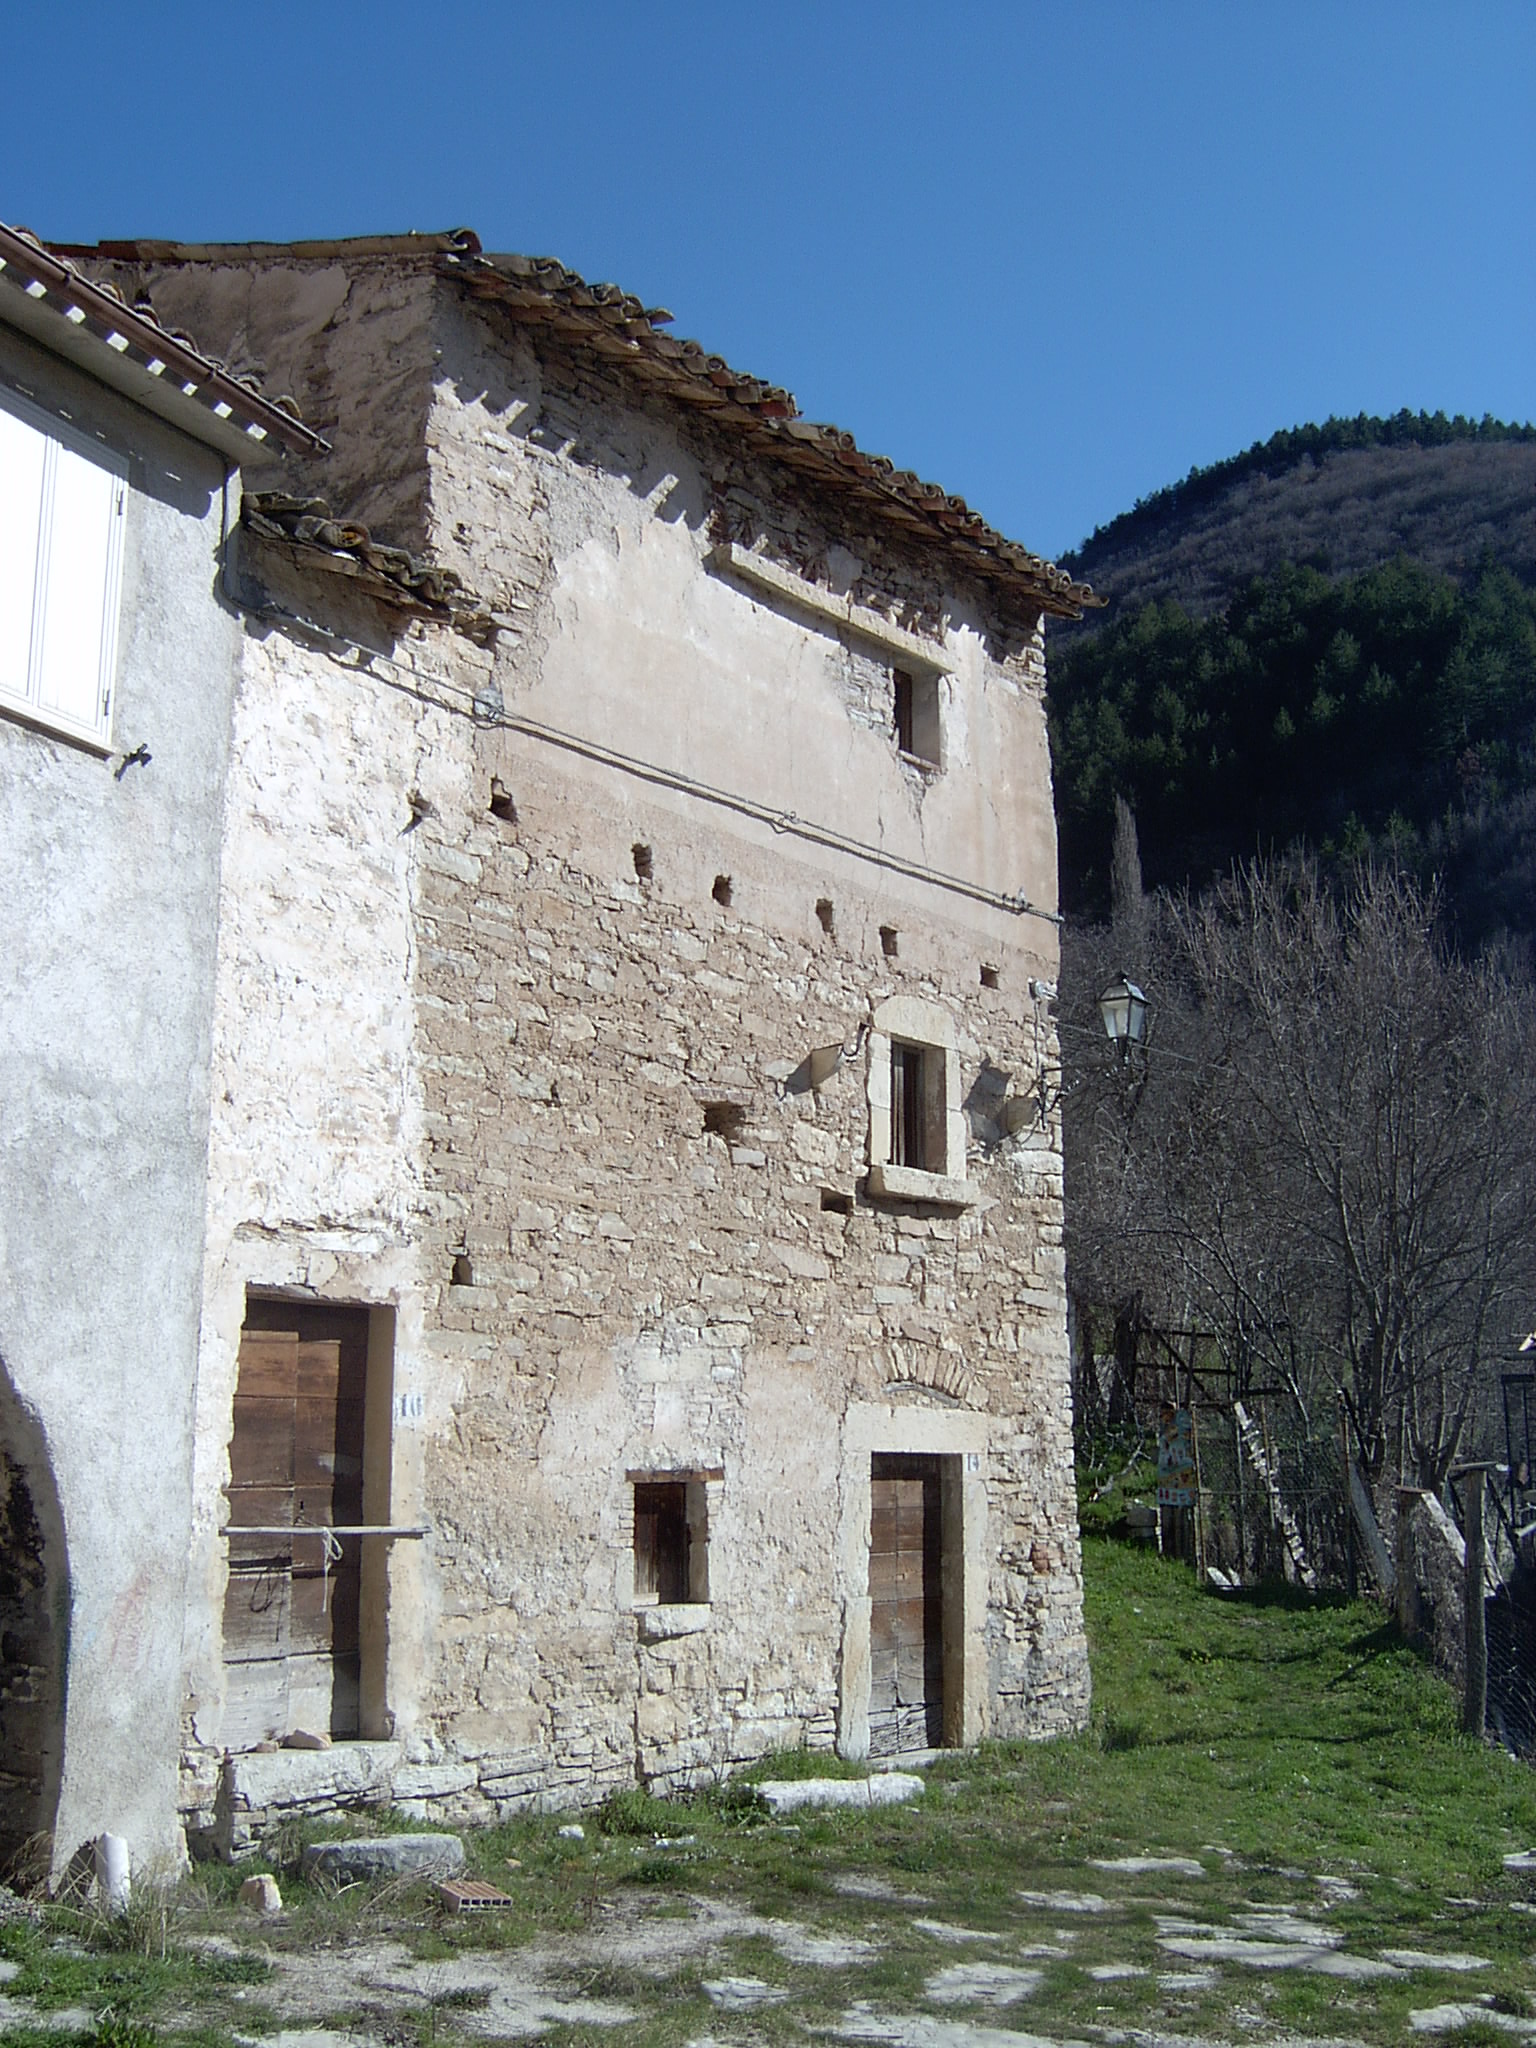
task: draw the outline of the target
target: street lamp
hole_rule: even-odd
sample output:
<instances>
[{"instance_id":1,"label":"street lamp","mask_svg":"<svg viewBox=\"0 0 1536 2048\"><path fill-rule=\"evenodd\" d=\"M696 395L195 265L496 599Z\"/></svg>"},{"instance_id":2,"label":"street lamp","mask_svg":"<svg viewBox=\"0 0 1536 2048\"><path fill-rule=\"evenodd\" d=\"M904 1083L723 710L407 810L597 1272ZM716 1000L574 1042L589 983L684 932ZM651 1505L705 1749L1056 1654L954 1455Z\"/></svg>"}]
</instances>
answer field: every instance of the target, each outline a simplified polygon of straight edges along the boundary
<instances>
[{"instance_id":1,"label":"street lamp","mask_svg":"<svg viewBox=\"0 0 1536 2048\"><path fill-rule=\"evenodd\" d=\"M1129 1060L1132 1046L1145 1044L1148 1002L1143 991L1123 974L1100 993L1098 1005L1107 1035L1118 1047L1122 1060Z\"/></svg>"}]
</instances>

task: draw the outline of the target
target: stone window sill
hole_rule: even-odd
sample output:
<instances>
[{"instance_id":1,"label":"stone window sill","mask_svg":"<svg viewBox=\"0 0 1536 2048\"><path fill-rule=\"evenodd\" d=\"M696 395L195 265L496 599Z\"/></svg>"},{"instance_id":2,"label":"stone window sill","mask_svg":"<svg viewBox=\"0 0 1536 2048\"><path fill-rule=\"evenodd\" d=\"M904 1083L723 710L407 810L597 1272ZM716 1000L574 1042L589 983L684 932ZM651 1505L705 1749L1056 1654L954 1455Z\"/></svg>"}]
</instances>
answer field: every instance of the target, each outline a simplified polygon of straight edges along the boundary
<instances>
[{"instance_id":1,"label":"stone window sill","mask_svg":"<svg viewBox=\"0 0 1536 2048\"><path fill-rule=\"evenodd\" d=\"M870 1169L868 1185L870 1194L878 1198L894 1201L932 1204L953 1209L967 1209L975 1206L982 1199L979 1187L966 1181L914 1168L876 1162Z\"/></svg>"},{"instance_id":2,"label":"stone window sill","mask_svg":"<svg viewBox=\"0 0 1536 2048\"><path fill-rule=\"evenodd\" d=\"M658 1642L705 1631L709 1626L712 1610L710 1601L643 1605L635 1607L640 1642Z\"/></svg>"}]
</instances>

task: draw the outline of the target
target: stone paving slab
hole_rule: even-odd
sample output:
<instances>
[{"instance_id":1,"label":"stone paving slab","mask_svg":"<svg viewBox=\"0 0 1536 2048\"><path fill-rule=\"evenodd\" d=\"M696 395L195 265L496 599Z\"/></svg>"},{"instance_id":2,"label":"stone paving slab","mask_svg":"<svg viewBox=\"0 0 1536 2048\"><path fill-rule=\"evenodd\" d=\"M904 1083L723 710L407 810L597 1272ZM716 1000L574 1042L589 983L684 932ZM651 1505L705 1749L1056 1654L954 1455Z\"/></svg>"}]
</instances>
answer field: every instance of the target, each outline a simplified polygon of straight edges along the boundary
<instances>
[{"instance_id":1,"label":"stone paving slab","mask_svg":"<svg viewBox=\"0 0 1536 2048\"><path fill-rule=\"evenodd\" d=\"M1087 1858L1090 1867L1106 1871L1135 1875L1166 1874L1203 1878L1206 1874L1205 1868L1197 1859L1181 1856L1137 1856L1132 1855L1113 1859Z\"/></svg>"},{"instance_id":2,"label":"stone paving slab","mask_svg":"<svg viewBox=\"0 0 1536 2048\"><path fill-rule=\"evenodd\" d=\"M1308 1942L1265 1941L1241 1936L1209 1935L1198 1936L1158 1936L1159 1945L1170 1953L1189 1961L1229 1962L1260 1970L1298 1969L1363 1982L1402 1974L1392 1964L1367 1957L1346 1954Z\"/></svg>"},{"instance_id":3,"label":"stone paving slab","mask_svg":"<svg viewBox=\"0 0 1536 2048\"><path fill-rule=\"evenodd\" d=\"M240 2048L374 2048L369 2037L350 2032L322 2028L286 2029L270 2035L249 2036L236 2033L233 2038Z\"/></svg>"},{"instance_id":4,"label":"stone paving slab","mask_svg":"<svg viewBox=\"0 0 1536 2048\"><path fill-rule=\"evenodd\" d=\"M1004 2008L1034 1994L1043 1980L1043 1972L985 1961L972 1961L952 1965L934 1974L925 1983L924 1996L932 2002L943 2004L981 2003Z\"/></svg>"},{"instance_id":5,"label":"stone paving slab","mask_svg":"<svg viewBox=\"0 0 1536 2048\"><path fill-rule=\"evenodd\" d=\"M1081 2037L1050 2037L964 2021L947 2020L921 2015L882 2015L861 2002L825 2031L835 2038L851 2041L888 2044L888 2048L1090 2048Z\"/></svg>"},{"instance_id":6,"label":"stone paving slab","mask_svg":"<svg viewBox=\"0 0 1536 2048\"><path fill-rule=\"evenodd\" d=\"M1095 1893L1060 1890L1046 1891L1019 1890L1016 1895L1025 1904L1054 1913L1101 1914L1121 1910L1108 1899Z\"/></svg>"},{"instance_id":7,"label":"stone paving slab","mask_svg":"<svg viewBox=\"0 0 1536 2048\"><path fill-rule=\"evenodd\" d=\"M759 1978L746 1976L727 1976L703 1981L702 1988L714 2006L727 2013L743 2012L784 2001L790 1996L786 1989L769 1985Z\"/></svg>"},{"instance_id":8,"label":"stone paving slab","mask_svg":"<svg viewBox=\"0 0 1536 2048\"><path fill-rule=\"evenodd\" d=\"M972 1929L930 1919L916 1918L911 1923L914 1928L937 1939L951 1944L996 1941L1003 1937L997 1932Z\"/></svg>"},{"instance_id":9,"label":"stone paving slab","mask_svg":"<svg viewBox=\"0 0 1536 2048\"><path fill-rule=\"evenodd\" d=\"M1492 1966L1488 1959L1461 1952L1435 1953L1407 1948L1382 1948L1378 1952L1384 1960L1406 1970L1420 1969L1442 1971L1453 1974L1472 1973Z\"/></svg>"},{"instance_id":10,"label":"stone paving slab","mask_svg":"<svg viewBox=\"0 0 1536 2048\"><path fill-rule=\"evenodd\" d=\"M1476 2022L1499 2030L1521 2039L1536 2039L1536 2020L1527 2020L1495 2011L1480 2002L1449 2003L1409 2012L1409 2024L1415 2033L1447 2032Z\"/></svg>"}]
</instances>

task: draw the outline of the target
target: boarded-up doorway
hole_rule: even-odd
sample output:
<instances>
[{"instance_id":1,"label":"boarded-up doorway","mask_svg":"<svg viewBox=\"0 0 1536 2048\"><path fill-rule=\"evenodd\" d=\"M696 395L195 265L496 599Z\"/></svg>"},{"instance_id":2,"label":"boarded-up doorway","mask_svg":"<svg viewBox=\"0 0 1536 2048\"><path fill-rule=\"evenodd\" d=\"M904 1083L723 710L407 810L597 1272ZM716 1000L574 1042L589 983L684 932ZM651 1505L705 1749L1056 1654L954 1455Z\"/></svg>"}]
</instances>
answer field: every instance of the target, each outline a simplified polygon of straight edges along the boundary
<instances>
[{"instance_id":1,"label":"boarded-up doorway","mask_svg":"<svg viewBox=\"0 0 1536 2048\"><path fill-rule=\"evenodd\" d=\"M872 1757L938 1746L944 1739L943 1531L941 1461L938 1457L873 1454L871 1480L869 1753Z\"/></svg>"},{"instance_id":2,"label":"boarded-up doorway","mask_svg":"<svg viewBox=\"0 0 1536 2048\"><path fill-rule=\"evenodd\" d=\"M231 1534L223 1635L226 1673L225 1746L235 1749L301 1729L345 1739L361 1732L361 1538L297 1533L364 1523L364 1425L369 1349L369 1310L251 1297L241 1340L230 1452L229 1527L283 1533Z\"/></svg>"}]
</instances>

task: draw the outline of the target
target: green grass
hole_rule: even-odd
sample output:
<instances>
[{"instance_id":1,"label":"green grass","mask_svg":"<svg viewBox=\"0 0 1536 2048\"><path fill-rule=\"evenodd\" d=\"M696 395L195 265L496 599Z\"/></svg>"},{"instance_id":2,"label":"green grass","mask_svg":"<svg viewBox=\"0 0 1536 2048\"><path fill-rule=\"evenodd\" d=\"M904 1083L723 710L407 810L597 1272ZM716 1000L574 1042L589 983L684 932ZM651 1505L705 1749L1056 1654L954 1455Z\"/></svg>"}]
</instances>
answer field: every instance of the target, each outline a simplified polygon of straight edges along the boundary
<instances>
[{"instance_id":1,"label":"green grass","mask_svg":"<svg viewBox=\"0 0 1536 2048\"><path fill-rule=\"evenodd\" d=\"M878 2011L933 2012L924 1987L935 1972L971 1958L1041 1969L1041 1991L1001 2013L976 2001L943 2014L1060 2036L1108 2026L1230 2038L1280 2030L1391 2045L1408 2038L1411 2008L1490 1995L1503 2011L1531 2014L1536 1919L1512 1910L1536 1888L1502 1869L1504 1854L1536 1843L1536 1772L1460 1735L1455 1696L1368 1606L1285 1592L1217 1598L1156 1554L1090 1535L1085 1544L1086 1607L1096 1687L1092 1727L1079 1738L1045 1745L995 1745L939 1761L913 1808L805 1810L780 1823L742 1783L673 1802L625 1791L585 1818L583 1840L561 1837L559 1816L523 1819L467 1837L470 1868L511 1895L505 1913L446 1918L422 1884L337 1888L285 1873L286 1920L258 1926L234 1906L229 1874L200 1873L181 1890L172 1917L181 1933L211 1930L268 1950L340 1950L380 1935L404 1943L423 1968L422 1996L397 2000L399 2039L467 2041L477 1994L437 1986L425 1965L535 1946L568 1991L621 2002L638 2016L621 2030L558 2023L546 2041L670 2048L709 2032L769 2044L802 2040L864 1998ZM77 1915L0 1930L0 1952L23 1966L7 1993L36 1999L39 2025L0 2036L6 2048L48 2039L48 2015L68 2005L159 2029L165 2048L221 2048L227 2000L267 1974L257 1955L216 1956L141 1937ZM1192 1970L1160 1947L1157 1915L1175 1913L1219 1931L1242 1911L1266 1907L1323 1916L1351 1951L1472 1949L1493 1966L1469 1978L1424 1969L1373 1983L1225 1966L1212 1989L1159 1985L1158 1972ZM668 1951L663 1937L704 1898L726 1901L769 1922L871 1943L877 1952L846 1968L789 1958L762 1925L703 1954ZM719 1975L754 1975L787 1995L736 2022L712 2012L701 1982ZM1096 1869L1090 1860L1135 1853L1196 1857L1203 1877L1138 1876ZM1074 1918L1025 1905L1019 1891L1095 1890L1114 1912ZM801 1750L754 1767L752 1777L824 1770L830 1761ZM237 2007L241 2032L272 2026L270 1984ZM922 1917L997 1937L956 1946L915 1924ZM1317 1877L1348 1879L1357 1895L1324 1909ZM1092 1964L1131 1964L1146 1974L1122 1982L1092 1979ZM631 1950L603 1949L600 1936L633 1926ZM1482 2022L1457 2039L1497 2038Z\"/></svg>"}]
</instances>

